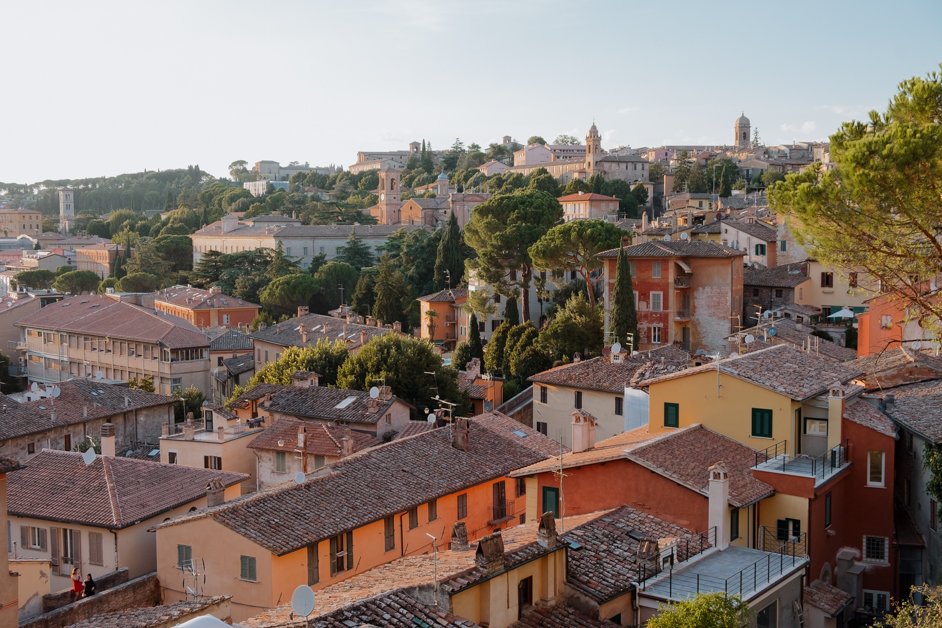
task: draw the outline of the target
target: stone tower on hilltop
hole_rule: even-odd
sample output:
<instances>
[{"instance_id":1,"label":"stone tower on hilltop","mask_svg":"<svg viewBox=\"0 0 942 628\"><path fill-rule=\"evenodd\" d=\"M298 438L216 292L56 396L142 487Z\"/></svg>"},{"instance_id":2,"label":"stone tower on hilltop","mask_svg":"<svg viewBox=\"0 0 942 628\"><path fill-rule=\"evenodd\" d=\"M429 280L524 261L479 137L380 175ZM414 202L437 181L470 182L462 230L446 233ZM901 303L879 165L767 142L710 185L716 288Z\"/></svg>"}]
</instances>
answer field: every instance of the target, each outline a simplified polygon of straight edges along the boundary
<instances>
[{"instance_id":1,"label":"stone tower on hilltop","mask_svg":"<svg viewBox=\"0 0 942 628\"><path fill-rule=\"evenodd\" d=\"M743 114L735 121L734 130L735 137L734 146L741 149L746 149L750 147L751 131L751 124L749 119Z\"/></svg>"},{"instance_id":2,"label":"stone tower on hilltop","mask_svg":"<svg viewBox=\"0 0 942 628\"><path fill-rule=\"evenodd\" d=\"M378 222L381 224L399 224L401 219L400 213L402 205L400 193L400 177L401 173L398 169L380 169L379 176L379 196L378 207L379 211Z\"/></svg>"},{"instance_id":3,"label":"stone tower on hilltop","mask_svg":"<svg viewBox=\"0 0 942 628\"><path fill-rule=\"evenodd\" d=\"M594 121L586 137L586 144L585 163L587 174L590 177L595 174L597 161L603 157L601 142L601 137Z\"/></svg>"}]
</instances>

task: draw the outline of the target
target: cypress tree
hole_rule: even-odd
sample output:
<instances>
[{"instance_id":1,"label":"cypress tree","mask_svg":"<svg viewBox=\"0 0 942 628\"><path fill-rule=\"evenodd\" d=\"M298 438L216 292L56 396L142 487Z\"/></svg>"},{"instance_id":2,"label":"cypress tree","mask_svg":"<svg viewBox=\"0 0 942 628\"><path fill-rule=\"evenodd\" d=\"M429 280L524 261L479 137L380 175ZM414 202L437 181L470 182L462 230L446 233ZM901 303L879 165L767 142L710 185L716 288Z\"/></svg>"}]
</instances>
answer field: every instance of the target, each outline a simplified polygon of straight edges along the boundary
<instances>
[{"instance_id":1,"label":"cypress tree","mask_svg":"<svg viewBox=\"0 0 942 628\"><path fill-rule=\"evenodd\" d=\"M640 343L640 336L638 330L637 319L630 268L624 248L620 248L616 266L615 285L612 295L611 318L611 329L617 341L625 344L627 349L628 334L633 334L633 348L637 350Z\"/></svg>"},{"instance_id":2,"label":"cypress tree","mask_svg":"<svg viewBox=\"0 0 942 628\"><path fill-rule=\"evenodd\" d=\"M479 330L478 321L476 315L472 313L469 320L469 336L468 343L470 351L470 357L474 358L475 357L483 360L484 350Z\"/></svg>"},{"instance_id":3,"label":"cypress tree","mask_svg":"<svg viewBox=\"0 0 942 628\"><path fill-rule=\"evenodd\" d=\"M464 269L464 258L462 252L462 239L455 214L451 213L443 235L438 244L434 269L434 285L436 290L440 290L449 286L454 287L460 284ZM450 283L446 278L446 269L450 277Z\"/></svg>"},{"instance_id":4,"label":"cypress tree","mask_svg":"<svg viewBox=\"0 0 942 628\"><path fill-rule=\"evenodd\" d=\"M520 324L520 317L517 302L517 296L515 293L512 297L508 297L504 310L503 315L504 322L513 327Z\"/></svg>"}]
</instances>

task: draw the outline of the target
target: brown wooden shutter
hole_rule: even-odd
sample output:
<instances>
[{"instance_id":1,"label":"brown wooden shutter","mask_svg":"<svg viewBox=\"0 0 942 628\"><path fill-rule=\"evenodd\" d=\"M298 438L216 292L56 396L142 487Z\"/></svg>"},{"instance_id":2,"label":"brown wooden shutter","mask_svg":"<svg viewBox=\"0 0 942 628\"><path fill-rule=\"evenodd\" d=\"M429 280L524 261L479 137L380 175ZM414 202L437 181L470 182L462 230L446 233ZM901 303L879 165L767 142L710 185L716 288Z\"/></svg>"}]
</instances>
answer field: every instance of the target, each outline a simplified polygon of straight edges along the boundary
<instances>
[{"instance_id":1,"label":"brown wooden shutter","mask_svg":"<svg viewBox=\"0 0 942 628\"><path fill-rule=\"evenodd\" d=\"M307 546L307 553L308 585L312 585L318 583L319 579L319 571L318 542L315 542Z\"/></svg>"},{"instance_id":2,"label":"brown wooden shutter","mask_svg":"<svg viewBox=\"0 0 942 628\"><path fill-rule=\"evenodd\" d=\"M55 566L59 565L60 560L59 551L59 535L60 529L56 527L50 527L51 545L51 564Z\"/></svg>"},{"instance_id":3,"label":"brown wooden shutter","mask_svg":"<svg viewBox=\"0 0 942 628\"><path fill-rule=\"evenodd\" d=\"M330 546L330 572L331 576L335 576L337 572L336 571L336 560L337 548L336 537L331 537L329 542Z\"/></svg>"},{"instance_id":4,"label":"brown wooden shutter","mask_svg":"<svg viewBox=\"0 0 942 628\"><path fill-rule=\"evenodd\" d=\"M73 565L79 568L80 572L82 572L82 537L81 530L77 529L71 530L73 537Z\"/></svg>"},{"instance_id":5,"label":"brown wooden shutter","mask_svg":"<svg viewBox=\"0 0 942 628\"><path fill-rule=\"evenodd\" d=\"M89 564L103 566L103 537L101 533L93 532L89 532Z\"/></svg>"},{"instance_id":6,"label":"brown wooden shutter","mask_svg":"<svg viewBox=\"0 0 942 628\"><path fill-rule=\"evenodd\" d=\"M353 532L349 531L347 534L347 545L346 566L347 570L351 570L353 567Z\"/></svg>"},{"instance_id":7,"label":"brown wooden shutter","mask_svg":"<svg viewBox=\"0 0 942 628\"><path fill-rule=\"evenodd\" d=\"M27 549L29 546L29 528L25 525L20 525L20 531L21 535L20 544L21 549Z\"/></svg>"}]
</instances>

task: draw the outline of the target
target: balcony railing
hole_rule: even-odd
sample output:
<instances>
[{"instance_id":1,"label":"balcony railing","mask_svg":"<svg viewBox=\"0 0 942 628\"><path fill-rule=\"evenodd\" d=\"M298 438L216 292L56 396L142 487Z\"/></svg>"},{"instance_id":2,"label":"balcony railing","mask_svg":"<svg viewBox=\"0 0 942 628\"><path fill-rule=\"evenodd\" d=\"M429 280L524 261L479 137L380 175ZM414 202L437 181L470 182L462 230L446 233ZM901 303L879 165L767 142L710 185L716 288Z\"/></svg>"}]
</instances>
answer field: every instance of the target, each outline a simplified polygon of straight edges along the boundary
<instances>
[{"instance_id":1,"label":"balcony railing","mask_svg":"<svg viewBox=\"0 0 942 628\"><path fill-rule=\"evenodd\" d=\"M813 477L817 480L822 480L843 469L848 463L845 444L839 444L819 456L810 456L806 455L788 456L787 451L787 441L782 441L766 449L755 453L755 469L762 471L772 471Z\"/></svg>"},{"instance_id":2,"label":"balcony railing","mask_svg":"<svg viewBox=\"0 0 942 628\"><path fill-rule=\"evenodd\" d=\"M791 535L786 533L786 538L780 538L780 531L773 531L761 525L758 540L758 549L768 552L781 553L791 556L802 557L808 555L807 537L807 533L803 532L797 535Z\"/></svg>"},{"instance_id":3,"label":"balcony railing","mask_svg":"<svg viewBox=\"0 0 942 628\"><path fill-rule=\"evenodd\" d=\"M675 310L674 317L677 320L686 319L690 319L690 310L686 308L683 309Z\"/></svg>"},{"instance_id":4,"label":"balcony railing","mask_svg":"<svg viewBox=\"0 0 942 628\"><path fill-rule=\"evenodd\" d=\"M670 564L671 569L675 563L683 563L716 545L716 526L693 536L689 536L682 541L673 546ZM660 563L660 554L656 560L647 565L642 562L638 567L638 582L642 584L642 589L646 582L661 574L664 570Z\"/></svg>"},{"instance_id":5,"label":"balcony railing","mask_svg":"<svg viewBox=\"0 0 942 628\"><path fill-rule=\"evenodd\" d=\"M674 288L689 288L691 283L690 277L684 276L675 277L674 282Z\"/></svg>"}]
</instances>

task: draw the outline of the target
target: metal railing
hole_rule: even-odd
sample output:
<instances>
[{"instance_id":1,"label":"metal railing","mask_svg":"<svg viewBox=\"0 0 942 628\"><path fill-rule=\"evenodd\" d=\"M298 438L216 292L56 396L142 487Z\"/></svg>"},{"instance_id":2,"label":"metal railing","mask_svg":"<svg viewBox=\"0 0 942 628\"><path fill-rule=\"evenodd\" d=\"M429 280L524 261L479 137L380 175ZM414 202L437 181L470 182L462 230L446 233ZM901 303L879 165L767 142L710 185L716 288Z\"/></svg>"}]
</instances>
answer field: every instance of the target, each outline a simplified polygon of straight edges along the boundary
<instances>
[{"instance_id":1,"label":"metal railing","mask_svg":"<svg viewBox=\"0 0 942 628\"><path fill-rule=\"evenodd\" d=\"M763 450L755 452L755 467L768 462L770 459L787 458L787 440L782 440Z\"/></svg>"},{"instance_id":2,"label":"metal railing","mask_svg":"<svg viewBox=\"0 0 942 628\"><path fill-rule=\"evenodd\" d=\"M811 456L805 455L791 456L787 455L787 441L781 441L775 445L755 453L755 467L763 466L763 470L777 471L811 476L820 479L827 477L844 467L847 463L846 444L839 444L819 456Z\"/></svg>"},{"instance_id":3,"label":"metal railing","mask_svg":"<svg viewBox=\"0 0 942 628\"><path fill-rule=\"evenodd\" d=\"M767 552L782 553L790 556L803 557L808 555L807 533L803 532L797 535L790 535L785 539L779 538L777 531L773 531L765 526L761 526L758 541L759 549Z\"/></svg>"},{"instance_id":4,"label":"metal railing","mask_svg":"<svg viewBox=\"0 0 942 628\"><path fill-rule=\"evenodd\" d=\"M685 308L681 309L675 311L674 316L675 319L690 319L690 310Z\"/></svg>"},{"instance_id":5,"label":"metal railing","mask_svg":"<svg viewBox=\"0 0 942 628\"><path fill-rule=\"evenodd\" d=\"M716 527L714 526L705 531L688 537L671 547L670 560L671 569L675 563L683 563L716 545ZM661 564L661 552L659 552L655 562L649 565L643 563L639 564L637 581L644 587L647 581L657 576L663 572L664 568Z\"/></svg>"},{"instance_id":6,"label":"metal railing","mask_svg":"<svg viewBox=\"0 0 942 628\"><path fill-rule=\"evenodd\" d=\"M674 288L689 288L691 283L690 277L675 277L674 282Z\"/></svg>"}]
</instances>

